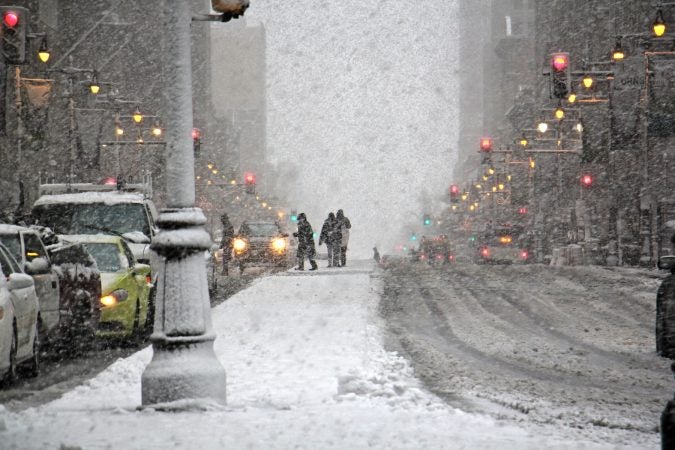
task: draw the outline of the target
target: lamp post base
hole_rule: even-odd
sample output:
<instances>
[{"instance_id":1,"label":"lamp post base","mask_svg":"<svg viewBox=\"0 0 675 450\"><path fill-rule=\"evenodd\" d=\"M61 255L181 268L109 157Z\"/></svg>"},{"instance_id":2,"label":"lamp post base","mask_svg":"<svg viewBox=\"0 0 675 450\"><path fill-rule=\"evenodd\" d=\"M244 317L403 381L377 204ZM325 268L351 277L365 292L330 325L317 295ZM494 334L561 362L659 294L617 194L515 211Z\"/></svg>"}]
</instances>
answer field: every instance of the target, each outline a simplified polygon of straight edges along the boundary
<instances>
[{"instance_id":1,"label":"lamp post base","mask_svg":"<svg viewBox=\"0 0 675 450\"><path fill-rule=\"evenodd\" d=\"M188 399L192 402L203 400L207 402L214 402L226 405L226 372L215 356L213 348L213 338L205 338L204 340L193 342L153 342L153 359L143 372L141 384L143 406L163 405Z\"/></svg>"}]
</instances>

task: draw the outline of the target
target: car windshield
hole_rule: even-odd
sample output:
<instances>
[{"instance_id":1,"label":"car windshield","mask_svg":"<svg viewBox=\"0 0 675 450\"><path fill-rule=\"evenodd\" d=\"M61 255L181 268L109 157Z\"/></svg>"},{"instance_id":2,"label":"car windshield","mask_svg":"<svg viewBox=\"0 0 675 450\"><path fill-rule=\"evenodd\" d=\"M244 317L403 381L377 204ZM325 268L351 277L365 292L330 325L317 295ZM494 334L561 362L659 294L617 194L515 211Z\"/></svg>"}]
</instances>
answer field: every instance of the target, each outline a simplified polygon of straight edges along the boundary
<instances>
[{"instance_id":1,"label":"car windshield","mask_svg":"<svg viewBox=\"0 0 675 450\"><path fill-rule=\"evenodd\" d=\"M84 246L80 244L75 244L53 250L50 255L51 261L54 265L80 264L86 267L94 267L95 262Z\"/></svg>"},{"instance_id":2,"label":"car windshield","mask_svg":"<svg viewBox=\"0 0 675 450\"><path fill-rule=\"evenodd\" d=\"M87 250L95 260L100 272L118 272L123 269L122 260L118 246L113 243L87 243L85 246Z\"/></svg>"},{"instance_id":3,"label":"car windshield","mask_svg":"<svg viewBox=\"0 0 675 450\"><path fill-rule=\"evenodd\" d=\"M273 223L251 223L242 225L240 230L240 234L244 234L250 236L271 236L276 235L280 233L279 227Z\"/></svg>"},{"instance_id":4,"label":"car windshield","mask_svg":"<svg viewBox=\"0 0 675 450\"><path fill-rule=\"evenodd\" d=\"M50 227L56 234L97 234L101 232L111 234L121 234L138 231L150 237L150 228L143 204L139 203L112 204L96 203L77 204L71 203L65 204L49 204L37 206L32 213L40 225Z\"/></svg>"},{"instance_id":5,"label":"car windshield","mask_svg":"<svg viewBox=\"0 0 675 450\"><path fill-rule=\"evenodd\" d=\"M0 234L0 242L5 245L15 259L21 260L21 247L19 238L18 234Z\"/></svg>"}]
</instances>

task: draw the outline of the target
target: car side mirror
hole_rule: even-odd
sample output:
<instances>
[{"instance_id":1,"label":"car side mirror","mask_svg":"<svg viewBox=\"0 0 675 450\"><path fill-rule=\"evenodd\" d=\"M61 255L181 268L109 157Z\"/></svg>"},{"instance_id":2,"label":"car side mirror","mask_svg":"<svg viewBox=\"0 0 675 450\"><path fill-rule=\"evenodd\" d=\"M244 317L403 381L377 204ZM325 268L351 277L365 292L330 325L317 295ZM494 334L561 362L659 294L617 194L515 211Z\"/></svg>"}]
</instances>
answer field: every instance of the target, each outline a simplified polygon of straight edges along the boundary
<instances>
[{"instance_id":1,"label":"car side mirror","mask_svg":"<svg viewBox=\"0 0 675 450\"><path fill-rule=\"evenodd\" d=\"M43 274L48 272L50 268L48 260L44 257L37 257L31 261L26 263L24 268L27 274L33 275L38 274Z\"/></svg>"},{"instance_id":2,"label":"car side mirror","mask_svg":"<svg viewBox=\"0 0 675 450\"><path fill-rule=\"evenodd\" d=\"M675 255L664 255L666 256L661 256L658 261L658 268L662 270L672 270L675 266Z\"/></svg>"},{"instance_id":3,"label":"car side mirror","mask_svg":"<svg viewBox=\"0 0 675 450\"><path fill-rule=\"evenodd\" d=\"M8 284L8 288L11 290L21 289L28 288L34 286L34 282L30 275L25 274L21 273L11 273L9 277Z\"/></svg>"}]
</instances>

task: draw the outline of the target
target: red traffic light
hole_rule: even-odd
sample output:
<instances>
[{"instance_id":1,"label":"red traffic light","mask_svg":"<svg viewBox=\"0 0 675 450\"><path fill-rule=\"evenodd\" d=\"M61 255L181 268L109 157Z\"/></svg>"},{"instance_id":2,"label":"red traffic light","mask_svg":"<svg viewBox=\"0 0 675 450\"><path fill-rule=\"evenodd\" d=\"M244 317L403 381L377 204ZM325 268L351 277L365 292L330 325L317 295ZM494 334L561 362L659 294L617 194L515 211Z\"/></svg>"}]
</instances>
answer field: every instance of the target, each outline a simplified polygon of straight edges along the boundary
<instances>
[{"instance_id":1,"label":"red traffic light","mask_svg":"<svg viewBox=\"0 0 675 450\"><path fill-rule=\"evenodd\" d=\"M527 214L528 210L527 207L521 207L518 209L518 213L522 215L523 215Z\"/></svg>"},{"instance_id":2,"label":"red traffic light","mask_svg":"<svg viewBox=\"0 0 675 450\"><path fill-rule=\"evenodd\" d=\"M244 179L246 184L255 184L255 175L252 173L245 173Z\"/></svg>"},{"instance_id":3,"label":"red traffic light","mask_svg":"<svg viewBox=\"0 0 675 450\"><path fill-rule=\"evenodd\" d=\"M569 55L566 53L555 53L551 55L551 65L554 70L559 72L564 71L567 67L569 63Z\"/></svg>"},{"instance_id":4,"label":"red traffic light","mask_svg":"<svg viewBox=\"0 0 675 450\"><path fill-rule=\"evenodd\" d=\"M3 23L6 27L13 28L19 23L19 15L17 12L9 10L10 11L5 11L4 15L3 16Z\"/></svg>"},{"instance_id":5,"label":"red traffic light","mask_svg":"<svg viewBox=\"0 0 675 450\"><path fill-rule=\"evenodd\" d=\"M583 174L581 178L581 182L584 187L589 187L592 185L593 181L592 176L589 174Z\"/></svg>"},{"instance_id":6,"label":"red traffic light","mask_svg":"<svg viewBox=\"0 0 675 450\"><path fill-rule=\"evenodd\" d=\"M192 139L195 140L199 140L201 136L201 134L200 129L196 128L193 128L192 131Z\"/></svg>"},{"instance_id":7,"label":"red traffic light","mask_svg":"<svg viewBox=\"0 0 675 450\"><path fill-rule=\"evenodd\" d=\"M492 138L488 137L482 137L480 141L480 148L482 152L490 152L492 149Z\"/></svg>"},{"instance_id":8,"label":"red traffic light","mask_svg":"<svg viewBox=\"0 0 675 450\"><path fill-rule=\"evenodd\" d=\"M450 194L453 195L457 195L459 192L459 187L456 185L451 185L450 190Z\"/></svg>"}]
</instances>

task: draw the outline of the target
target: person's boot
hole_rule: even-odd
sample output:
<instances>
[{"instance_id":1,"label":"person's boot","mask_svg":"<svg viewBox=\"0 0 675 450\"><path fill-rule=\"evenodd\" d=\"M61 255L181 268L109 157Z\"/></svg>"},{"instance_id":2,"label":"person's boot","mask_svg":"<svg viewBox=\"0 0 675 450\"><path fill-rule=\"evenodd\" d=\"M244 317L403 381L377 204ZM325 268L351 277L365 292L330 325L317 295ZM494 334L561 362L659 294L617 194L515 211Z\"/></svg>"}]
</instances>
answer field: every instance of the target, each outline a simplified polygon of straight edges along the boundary
<instances>
[{"instance_id":1,"label":"person's boot","mask_svg":"<svg viewBox=\"0 0 675 450\"><path fill-rule=\"evenodd\" d=\"M299 260L298 265L295 269L296 270L303 271L304 269L304 260Z\"/></svg>"},{"instance_id":2,"label":"person's boot","mask_svg":"<svg viewBox=\"0 0 675 450\"><path fill-rule=\"evenodd\" d=\"M313 260L310 260L311 268L308 270L313 271L314 271L318 269L317 263Z\"/></svg>"}]
</instances>

